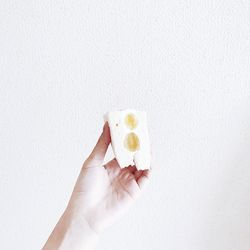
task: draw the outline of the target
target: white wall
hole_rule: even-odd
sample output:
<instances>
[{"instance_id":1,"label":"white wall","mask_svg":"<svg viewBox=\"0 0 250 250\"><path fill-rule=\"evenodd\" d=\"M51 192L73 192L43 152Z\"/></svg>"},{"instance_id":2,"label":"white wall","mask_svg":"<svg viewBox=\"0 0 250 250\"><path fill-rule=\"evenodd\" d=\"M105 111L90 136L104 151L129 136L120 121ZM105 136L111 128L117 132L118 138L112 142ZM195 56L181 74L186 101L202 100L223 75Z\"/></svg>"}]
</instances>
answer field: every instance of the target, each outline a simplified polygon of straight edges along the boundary
<instances>
[{"instance_id":1,"label":"white wall","mask_svg":"<svg viewBox=\"0 0 250 250\"><path fill-rule=\"evenodd\" d=\"M98 250L243 250L250 249L250 44L249 21L250 1L210 1L148 1L119 1L35 1L1 0L0 5L0 226L0 248L5 250L22 249L40 249L65 207L82 163L94 145L102 126L102 114L108 110L130 107L147 110L154 155L153 166L154 170L150 186L130 213L103 235Z\"/></svg>"}]
</instances>

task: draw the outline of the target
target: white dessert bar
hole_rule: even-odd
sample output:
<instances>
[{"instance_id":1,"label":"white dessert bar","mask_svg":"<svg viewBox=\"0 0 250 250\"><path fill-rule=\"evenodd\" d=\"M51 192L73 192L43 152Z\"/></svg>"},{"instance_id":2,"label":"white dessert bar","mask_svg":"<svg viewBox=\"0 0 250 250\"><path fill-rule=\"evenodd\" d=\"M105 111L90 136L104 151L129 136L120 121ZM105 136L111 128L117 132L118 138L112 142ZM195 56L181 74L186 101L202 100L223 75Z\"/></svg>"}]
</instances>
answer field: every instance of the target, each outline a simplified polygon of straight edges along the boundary
<instances>
[{"instance_id":1,"label":"white dessert bar","mask_svg":"<svg viewBox=\"0 0 250 250\"><path fill-rule=\"evenodd\" d=\"M104 116L104 120L108 122L110 130L111 136L111 143L114 154L121 168L126 167L130 165L135 165L138 170L150 169L150 160L151 156L150 151L150 144L148 131L147 124L147 116L145 111L137 111L133 109L126 109L128 110L117 111L113 111L107 112Z\"/></svg>"}]
</instances>

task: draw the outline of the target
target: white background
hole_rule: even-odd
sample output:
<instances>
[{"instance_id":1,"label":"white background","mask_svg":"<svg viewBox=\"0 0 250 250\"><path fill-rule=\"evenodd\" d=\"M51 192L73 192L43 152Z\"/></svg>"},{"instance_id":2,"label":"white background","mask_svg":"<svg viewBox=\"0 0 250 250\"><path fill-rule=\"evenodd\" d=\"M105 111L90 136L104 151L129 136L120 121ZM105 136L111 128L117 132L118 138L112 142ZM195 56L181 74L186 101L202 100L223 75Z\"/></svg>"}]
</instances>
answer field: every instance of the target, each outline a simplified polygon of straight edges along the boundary
<instances>
[{"instance_id":1,"label":"white background","mask_svg":"<svg viewBox=\"0 0 250 250\"><path fill-rule=\"evenodd\" d=\"M4 250L19 249L23 250L40 249L44 243L65 207L82 164L97 140L102 128L102 114L109 110L132 108L148 111L150 135L153 146L153 176L147 190L133 209L121 220L102 236L97 250L250 250L250 3L246 0L233 1L209 0L136 1L132 0L94 1L24 1L0 0L0 229L0 248Z\"/></svg>"}]
</instances>

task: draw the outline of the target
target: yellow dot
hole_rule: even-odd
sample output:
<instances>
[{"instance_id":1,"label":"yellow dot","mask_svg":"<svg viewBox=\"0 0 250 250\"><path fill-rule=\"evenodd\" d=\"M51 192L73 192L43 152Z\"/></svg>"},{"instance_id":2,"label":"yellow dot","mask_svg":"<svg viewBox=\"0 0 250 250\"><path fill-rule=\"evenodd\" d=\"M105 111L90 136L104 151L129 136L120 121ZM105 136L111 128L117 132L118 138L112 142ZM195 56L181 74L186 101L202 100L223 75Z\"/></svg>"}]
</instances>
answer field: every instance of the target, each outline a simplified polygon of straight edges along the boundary
<instances>
[{"instance_id":1,"label":"yellow dot","mask_svg":"<svg viewBox=\"0 0 250 250\"><path fill-rule=\"evenodd\" d=\"M125 148L132 152L133 152L139 149L140 147L140 142L138 137L135 133L131 132L132 133L127 134L124 140L124 144Z\"/></svg>"},{"instance_id":2,"label":"yellow dot","mask_svg":"<svg viewBox=\"0 0 250 250\"><path fill-rule=\"evenodd\" d=\"M127 114L125 118L125 123L127 127L131 130L135 129L137 127L138 123L138 121L135 115L131 113L129 114Z\"/></svg>"}]
</instances>

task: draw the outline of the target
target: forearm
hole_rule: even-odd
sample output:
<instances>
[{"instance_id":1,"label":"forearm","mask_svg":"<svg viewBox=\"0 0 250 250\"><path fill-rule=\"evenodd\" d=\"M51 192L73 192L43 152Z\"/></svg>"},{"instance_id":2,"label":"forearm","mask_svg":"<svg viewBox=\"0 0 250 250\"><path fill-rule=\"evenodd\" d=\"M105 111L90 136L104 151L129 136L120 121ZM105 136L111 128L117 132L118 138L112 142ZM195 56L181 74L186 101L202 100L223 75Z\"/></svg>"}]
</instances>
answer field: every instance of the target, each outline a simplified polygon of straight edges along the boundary
<instances>
[{"instance_id":1,"label":"forearm","mask_svg":"<svg viewBox=\"0 0 250 250\"><path fill-rule=\"evenodd\" d=\"M80 249L87 250L92 250L96 246L98 239L98 235L90 227L86 220L77 216L71 212L67 209L62 216L57 224L54 229L42 250L82 250Z\"/></svg>"}]
</instances>

